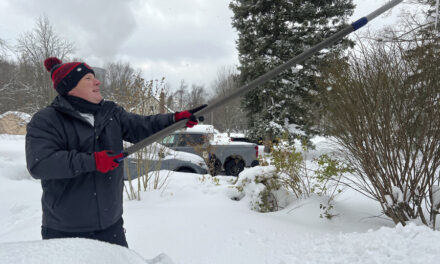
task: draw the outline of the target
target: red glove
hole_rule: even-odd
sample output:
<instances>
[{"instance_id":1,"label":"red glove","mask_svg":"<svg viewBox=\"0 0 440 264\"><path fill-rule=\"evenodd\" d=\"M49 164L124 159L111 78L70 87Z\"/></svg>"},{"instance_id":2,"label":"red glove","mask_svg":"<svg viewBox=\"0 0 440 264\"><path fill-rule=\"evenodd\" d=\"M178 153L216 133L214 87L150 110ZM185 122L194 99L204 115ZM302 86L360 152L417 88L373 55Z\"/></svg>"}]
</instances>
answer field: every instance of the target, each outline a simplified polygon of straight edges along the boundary
<instances>
[{"instance_id":1,"label":"red glove","mask_svg":"<svg viewBox=\"0 0 440 264\"><path fill-rule=\"evenodd\" d=\"M205 104L190 110L186 110L181 112L176 112L174 118L176 122L177 122L183 119L189 119L186 124L186 126L190 128L198 124L198 122L196 116L193 114L208 106ZM203 122L203 116L200 116L200 121Z\"/></svg>"},{"instance_id":2,"label":"red glove","mask_svg":"<svg viewBox=\"0 0 440 264\"><path fill-rule=\"evenodd\" d=\"M115 161L115 159L123 157L123 153L113 156L108 156L114 152L107 150L103 150L105 151L98 152L94 152L95 162L97 171L101 172L102 173L106 173L118 167L119 163Z\"/></svg>"},{"instance_id":3,"label":"red glove","mask_svg":"<svg viewBox=\"0 0 440 264\"><path fill-rule=\"evenodd\" d=\"M198 124L197 120L193 114L186 110L181 112L176 112L175 115L175 120L176 122L181 120L184 119L190 119L186 122L186 126L190 128Z\"/></svg>"}]
</instances>

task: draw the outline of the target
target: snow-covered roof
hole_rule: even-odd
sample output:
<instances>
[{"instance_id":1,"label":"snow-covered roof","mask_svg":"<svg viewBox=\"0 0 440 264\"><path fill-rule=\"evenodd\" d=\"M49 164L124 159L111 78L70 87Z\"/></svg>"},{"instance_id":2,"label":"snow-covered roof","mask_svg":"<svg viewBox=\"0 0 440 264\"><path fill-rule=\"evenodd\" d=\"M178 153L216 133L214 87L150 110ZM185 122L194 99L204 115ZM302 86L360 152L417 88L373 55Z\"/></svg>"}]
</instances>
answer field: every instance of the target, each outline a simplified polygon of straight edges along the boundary
<instances>
[{"instance_id":1,"label":"snow-covered roof","mask_svg":"<svg viewBox=\"0 0 440 264\"><path fill-rule=\"evenodd\" d=\"M240 146L247 145L255 145L252 143L236 141L231 141L231 139L228 135L227 133L216 133L218 134L214 134L214 136L210 142L213 145L242 145Z\"/></svg>"},{"instance_id":2,"label":"snow-covered roof","mask_svg":"<svg viewBox=\"0 0 440 264\"><path fill-rule=\"evenodd\" d=\"M174 111L174 110L170 108L165 104L164 107L167 111L171 113L176 111ZM160 98L156 97L156 95L151 94L151 97L157 101L159 104L160 102Z\"/></svg>"},{"instance_id":3,"label":"snow-covered roof","mask_svg":"<svg viewBox=\"0 0 440 264\"><path fill-rule=\"evenodd\" d=\"M240 138L244 138L245 136L245 134L243 133L239 133L233 132L235 133L230 133L230 137Z\"/></svg>"},{"instance_id":4,"label":"snow-covered roof","mask_svg":"<svg viewBox=\"0 0 440 264\"><path fill-rule=\"evenodd\" d=\"M209 125L205 125L199 124L201 125L197 125L191 128L187 128L183 130L177 131L179 132L196 133L213 134L217 134L220 132L213 127L215 126Z\"/></svg>"},{"instance_id":5,"label":"snow-covered roof","mask_svg":"<svg viewBox=\"0 0 440 264\"><path fill-rule=\"evenodd\" d=\"M9 111L0 115L0 119L1 119L7 116L12 115L16 116L16 117L25 121L25 122L29 122L31 120L31 116L28 114L23 112L13 111Z\"/></svg>"}]
</instances>

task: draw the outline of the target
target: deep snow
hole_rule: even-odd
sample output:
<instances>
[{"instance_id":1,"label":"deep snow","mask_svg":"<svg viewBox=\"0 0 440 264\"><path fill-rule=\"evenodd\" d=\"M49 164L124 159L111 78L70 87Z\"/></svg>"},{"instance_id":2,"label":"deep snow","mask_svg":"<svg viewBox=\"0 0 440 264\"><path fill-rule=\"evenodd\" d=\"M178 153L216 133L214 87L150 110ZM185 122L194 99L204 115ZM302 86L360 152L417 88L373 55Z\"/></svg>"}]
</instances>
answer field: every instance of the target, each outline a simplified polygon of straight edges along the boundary
<instances>
[{"instance_id":1,"label":"deep snow","mask_svg":"<svg viewBox=\"0 0 440 264\"><path fill-rule=\"evenodd\" d=\"M40 182L31 178L25 167L24 136L0 135L0 263L142 263L144 258L149 263L175 264L194 263L224 264L243 263L398 263L433 263L438 261L440 254L438 247L440 240L439 232L413 224L395 227L391 221L381 216L380 207L374 202L348 189L337 198L334 211L338 215L331 220L319 218L321 197L293 201L282 210L274 213L258 213L249 209L249 199L234 201L230 199L236 194L232 183L234 177L218 176L216 182L210 176L182 173L171 173L166 189L143 192L140 201L124 201L124 218L130 250L105 243L81 239L67 239L42 241L40 236L41 214L40 202L41 192ZM309 156L314 156L332 150L333 145L323 138L316 138L317 149Z\"/></svg>"},{"instance_id":2,"label":"deep snow","mask_svg":"<svg viewBox=\"0 0 440 264\"><path fill-rule=\"evenodd\" d=\"M132 250L102 242L87 239L73 238L67 239L56 239L45 241L32 241L5 243L0 246L0 259L2 264L30 263L53 264L68 264L89 263L98 264L119 263L142 264L148 263L151 264L172 264L172 260L167 256L162 254L151 260L146 260Z\"/></svg>"}]
</instances>

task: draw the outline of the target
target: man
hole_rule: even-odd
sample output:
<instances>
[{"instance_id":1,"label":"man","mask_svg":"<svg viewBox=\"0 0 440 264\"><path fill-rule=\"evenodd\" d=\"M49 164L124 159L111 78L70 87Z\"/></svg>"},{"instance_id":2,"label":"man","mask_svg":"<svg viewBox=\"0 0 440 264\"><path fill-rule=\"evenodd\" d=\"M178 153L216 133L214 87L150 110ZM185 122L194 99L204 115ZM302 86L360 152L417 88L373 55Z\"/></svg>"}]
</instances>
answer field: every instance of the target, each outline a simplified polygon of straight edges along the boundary
<instances>
[{"instance_id":1,"label":"man","mask_svg":"<svg viewBox=\"0 0 440 264\"><path fill-rule=\"evenodd\" d=\"M74 237L90 238L128 247L123 226L123 167L114 159L122 157L123 140L136 143L181 119L189 119L186 124L189 128L197 124L195 117L188 110L171 114L163 114L144 116L129 113L113 102L103 100L100 91L100 81L95 78L93 70L85 63L78 62L64 63L60 60L52 57L45 60L45 67L50 72L54 87L59 94L50 105L35 114L27 127L26 144L26 153L27 167L33 178L40 179L43 191L42 200L42 239Z\"/></svg>"}]
</instances>

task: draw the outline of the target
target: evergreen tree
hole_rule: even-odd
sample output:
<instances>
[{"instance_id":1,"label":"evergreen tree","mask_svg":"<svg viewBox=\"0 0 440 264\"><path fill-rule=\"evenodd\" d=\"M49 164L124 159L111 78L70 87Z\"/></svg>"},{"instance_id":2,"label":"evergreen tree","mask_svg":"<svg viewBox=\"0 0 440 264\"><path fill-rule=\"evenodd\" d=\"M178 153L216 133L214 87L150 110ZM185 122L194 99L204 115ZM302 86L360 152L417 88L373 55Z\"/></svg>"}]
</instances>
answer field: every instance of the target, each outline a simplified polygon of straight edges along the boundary
<instances>
[{"instance_id":1,"label":"evergreen tree","mask_svg":"<svg viewBox=\"0 0 440 264\"><path fill-rule=\"evenodd\" d=\"M424 5L426 8L424 12L415 20L413 15L410 19L405 19L411 23L406 23L403 29L404 33L402 33L397 37L396 37L391 41L399 41L407 43L407 47L406 56L416 61L413 72L409 79L419 84L415 87L434 85L434 87L440 87L439 78L435 78L434 76L438 76L440 71L440 64L437 62L440 57L440 26L439 21L437 21L439 14L436 12L439 12L436 0L418 0L418 3Z\"/></svg>"},{"instance_id":2,"label":"evergreen tree","mask_svg":"<svg viewBox=\"0 0 440 264\"><path fill-rule=\"evenodd\" d=\"M237 29L239 38L237 42L240 65L240 83L244 84L285 62L338 31L344 26L354 7L352 0L234 0L229 4L233 12L232 25ZM344 40L311 58L300 66L294 67L284 72L272 80L248 93L243 102L248 113L250 130L249 136L254 138L278 136L285 128L297 126L309 135L317 132L312 116L313 112L313 97L321 92L315 83L315 79L319 74L319 67L330 57L338 54L352 44L349 40ZM296 129L290 129L291 134L298 134Z\"/></svg>"},{"instance_id":3,"label":"evergreen tree","mask_svg":"<svg viewBox=\"0 0 440 264\"><path fill-rule=\"evenodd\" d=\"M415 18L411 23L416 24L419 34L423 38L431 42L438 42L438 38L440 37L440 19L439 8L437 5L437 0L418 0L418 3L423 5L428 8L423 12L422 17L422 21L418 21Z\"/></svg>"}]
</instances>

